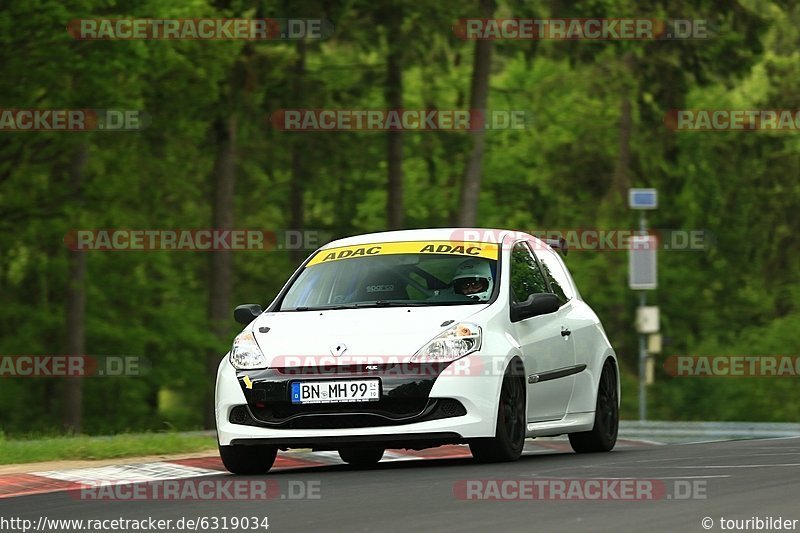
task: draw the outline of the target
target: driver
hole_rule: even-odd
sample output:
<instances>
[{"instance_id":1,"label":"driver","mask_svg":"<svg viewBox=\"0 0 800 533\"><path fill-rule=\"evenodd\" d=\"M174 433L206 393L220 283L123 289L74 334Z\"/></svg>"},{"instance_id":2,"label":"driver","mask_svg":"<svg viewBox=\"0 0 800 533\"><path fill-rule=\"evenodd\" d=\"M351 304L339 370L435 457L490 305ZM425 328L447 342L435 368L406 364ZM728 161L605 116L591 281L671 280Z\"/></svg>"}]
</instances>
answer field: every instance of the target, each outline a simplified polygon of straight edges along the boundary
<instances>
[{"instance_id":1,"label":"driver","mask_svg":"<svg viewBox=\"0 0 800 533\"><path fill-rule=\"evenodd\" d=\"M485 301L489 299L493 286L493 279L489 263L485 261L477 259L469 259L460 264L453 278L452 284L455 293L464 295L472 299Z\"/></svg>"}]
</instances>

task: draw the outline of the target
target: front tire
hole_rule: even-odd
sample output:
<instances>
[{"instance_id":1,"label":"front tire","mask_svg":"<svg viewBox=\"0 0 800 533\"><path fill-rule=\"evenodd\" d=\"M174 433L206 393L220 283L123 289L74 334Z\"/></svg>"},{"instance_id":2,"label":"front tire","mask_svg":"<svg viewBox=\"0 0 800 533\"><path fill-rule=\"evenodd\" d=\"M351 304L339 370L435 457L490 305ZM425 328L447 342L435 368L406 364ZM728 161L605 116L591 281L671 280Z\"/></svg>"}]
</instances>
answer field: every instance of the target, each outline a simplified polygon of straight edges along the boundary
<instances>
[{"instance_id":1,"label":"front tire","mask_svg":"<svg viewBox=\"0 0 800 533\"><path fill-rule=\"evenodd\" d=\"M619 407L617 390L617 376L613 364L608 360L604 365L599 384L597 397L594 426L592 431L569 434L570 445L576 453L584 453L607 452L614 448L617 439L619 420Z\"/></svg>"},{"instance_id":2,"label":"front tire","mask_svg":"<svg viewBox=\"0 0 800 533\"><path fill-rule=\"evenodd\" d=\"M372 466L379 462L383 456L385 450L382 448L373 448L355 448L339 449L338 452L341 459L345 462L356 467L360 467L362 468Z\"/></svg>"},{"instance_id":3,"label":"front tire","mask_svg":"<svg viewBox=\"0 0 800 533\"><path fill-rule=\"evenodd\" d=\"M473 440L469 445L474 459L479 462L486 463L515 461L521 456L524 445L526 430L526 400L524 374L518 364L512 363L506 371L503 380L498 407L498 415L495 436L491 438Z\"/></svg>"},{"instance_id":4,"label":"front tire","mask_svg":"<svg viewBox=\"0 0 800 533\"><path fill-rule=\"evenodd\" d=\"M219 451L222 462L226 469L231 473L243 475L264 474L270 470L274 463L277 453L277 448L261 445L232 445L230 446L219 446Z\"/></svg>"}]
</instances>

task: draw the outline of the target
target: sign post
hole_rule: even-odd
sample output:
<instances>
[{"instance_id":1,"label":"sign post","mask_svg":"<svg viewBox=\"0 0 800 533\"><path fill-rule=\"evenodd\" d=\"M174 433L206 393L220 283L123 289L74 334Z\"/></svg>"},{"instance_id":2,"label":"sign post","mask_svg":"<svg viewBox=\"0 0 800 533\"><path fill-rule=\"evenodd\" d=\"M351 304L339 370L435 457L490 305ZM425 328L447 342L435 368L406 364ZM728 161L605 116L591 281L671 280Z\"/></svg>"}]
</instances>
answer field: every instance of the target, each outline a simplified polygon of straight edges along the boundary
<instances>
[{"instance_id":1,"label":"sign post","mask_svg":"<svg viewBox=\"0 0 800 533\"><path fill-rule=\"evenodd\" d=\"M658 204L657 190L653 188L631 188L629 192L628 202L631 209L639 211L639 235L634 236L631 240L631 247L629 251L629 288L639 291L639 304L636 327L639 334L639 357L638 361L639 387L639 418L643 421L647 419L647 405L646 388L648 383L652 378L648 363L647 334L657 334L659 330L659 320L658 307L647 307L646 290L654 290L657 286L657 242L655 237L648 234L646 211L656 209Z\"/></svg>"}]
</instances>

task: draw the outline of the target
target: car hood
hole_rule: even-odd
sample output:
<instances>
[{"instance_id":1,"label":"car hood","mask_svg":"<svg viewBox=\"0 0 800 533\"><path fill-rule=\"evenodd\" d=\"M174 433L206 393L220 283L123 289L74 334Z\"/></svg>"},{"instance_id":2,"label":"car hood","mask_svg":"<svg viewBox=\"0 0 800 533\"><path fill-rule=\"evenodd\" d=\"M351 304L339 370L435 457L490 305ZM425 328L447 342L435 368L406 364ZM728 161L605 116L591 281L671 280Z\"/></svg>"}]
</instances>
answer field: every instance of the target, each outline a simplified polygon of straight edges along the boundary
<instances>
[{"instance_id":1,"label":"car hood","mask_svg":"<svg viewBox=\"0 0 800 533\"><path fill-rule=\"evenodd\" d=\"M485 309L487 305L465 305L461 306L401 307L264 313L257 318L251 326L259 346L271 367L292 366L283 359L295 356L321 358L327 361L369 356L389 357L399 361L406 361L435 336L449 328L453 324L441 325L448 321L458 322L466 319ZM337 347L344 348L343 353L335 354Z\"/></svg>"}]
</instances>

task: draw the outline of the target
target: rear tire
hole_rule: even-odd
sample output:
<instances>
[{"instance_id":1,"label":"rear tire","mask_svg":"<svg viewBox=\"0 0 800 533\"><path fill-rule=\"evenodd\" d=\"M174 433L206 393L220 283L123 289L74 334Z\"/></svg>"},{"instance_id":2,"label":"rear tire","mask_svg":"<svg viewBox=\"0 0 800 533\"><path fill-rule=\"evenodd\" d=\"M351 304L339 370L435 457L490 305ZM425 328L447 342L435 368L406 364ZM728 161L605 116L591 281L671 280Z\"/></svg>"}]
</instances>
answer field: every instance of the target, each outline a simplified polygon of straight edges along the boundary
<instances>
[{"instance_id":1,"label":"rear tire","mask_svg":"<svg viewBox=\"0 0 800 533\"><path fill-rule=\"evenodd\" d=\"M605 363L601 374L597 397L594 426L592 431L569 434L570 445L576 453L585 453L606 452L613 449L617 439L619 420L619 407L617 389L617 376L613 364L610 360Z\"/></svg>"},{"instance_id":2,"label":"rear tire","mask_svg":"<svg viewBox=\"0 0 800 533\"><path fill-rule=\"evenodd\" d=\"M358 467L369 467L378 463L383 456L385 450L382 448L370 448L353 448L339 449L338 452L341 459L348 464Z\"/></svg>"},{"instance_id":3,"label":"rear tire","mask_svg":"<svg viewBox=\"0 0 800 533\"><path fill-rule=\"evenodd\" d=\"M274 463L277 453L277 448L261 445L232 445L230 446L219 446L219 451L222 462L226 469L231 473L243 475L264 474L270 470Z\"/></svg>"},{"instance_id":4,"label":"rear tire","mask_svg":"<svg viewBox=\"0 0 800 533\"><path fill-rule=\"evenodd\" d=\"M473 458L478 462L487 463L515 461L521 456L524 445L526 430L526 400L524 374L519 361L514 361L507 369L503 379L498 407L498 412L495 436L491 438L473 440L469 444Z\"/></svg>"}]
</instances>

